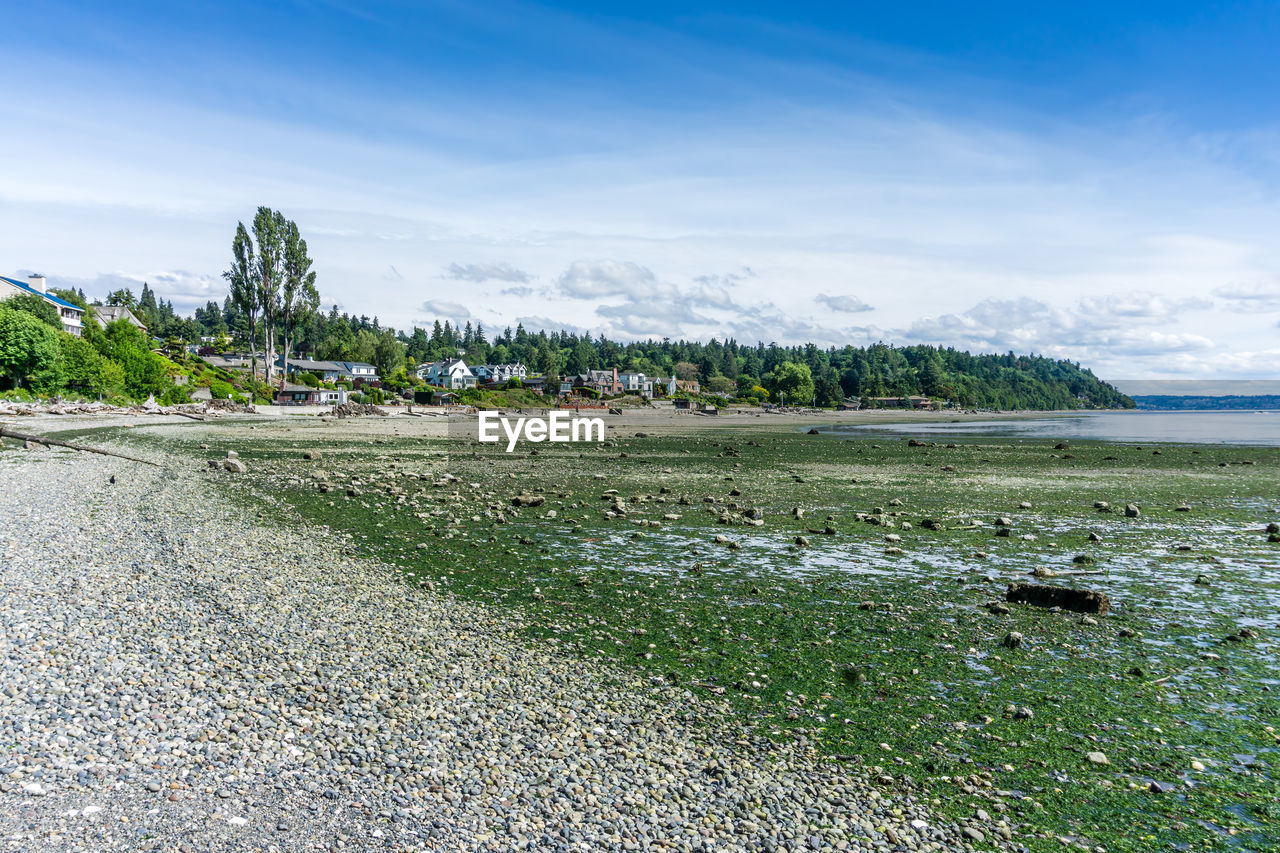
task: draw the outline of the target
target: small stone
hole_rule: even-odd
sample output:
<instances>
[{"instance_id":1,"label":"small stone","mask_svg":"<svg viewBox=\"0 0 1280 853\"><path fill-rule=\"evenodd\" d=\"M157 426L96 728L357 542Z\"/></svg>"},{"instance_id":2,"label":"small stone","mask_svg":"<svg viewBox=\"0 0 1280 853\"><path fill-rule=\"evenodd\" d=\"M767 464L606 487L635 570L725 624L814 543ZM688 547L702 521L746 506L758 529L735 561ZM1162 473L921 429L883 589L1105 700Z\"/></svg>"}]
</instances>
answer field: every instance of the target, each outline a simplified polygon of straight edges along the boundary
<instances>
[{"instance_id":1,"label":"small stone","mask_svg":"<svg viewBox=\"0 0 1280 853\"><path fill-rule=\"evenodd\" d=\"M1124 515L1128 518L1138 518L1141 514L1140 509L1137 505L1130 503L1125 506Z\"/></svg>"},{"instance_id":2,"label":"small stone","mask_svg":"<svg viewBox=\"0 0 1280 853\"><path fill-rule=\"evenodd\" d=\"M1092 764L1101 766L1110 764L1110 763L1107 757L1103 752L1097 751L1091 751L1086 754L1086 759Z\"/></svg>"}]
</instances>

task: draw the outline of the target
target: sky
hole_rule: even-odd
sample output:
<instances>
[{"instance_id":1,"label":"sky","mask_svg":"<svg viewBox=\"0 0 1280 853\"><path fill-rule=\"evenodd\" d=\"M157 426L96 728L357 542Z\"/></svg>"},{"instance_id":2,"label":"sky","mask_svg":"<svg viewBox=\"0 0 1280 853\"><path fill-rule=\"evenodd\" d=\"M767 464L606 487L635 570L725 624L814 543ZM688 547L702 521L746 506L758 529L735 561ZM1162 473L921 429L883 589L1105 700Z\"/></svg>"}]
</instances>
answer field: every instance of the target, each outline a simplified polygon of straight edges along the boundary
<instances>
[{"instance_id":1,"label":"sky","mask_svg":"<svg viewBox=\"0 0 1280 853\"><path fill-rule=\"evenodd\" d=\"M253 3L33 2L0 7L0 275L38 273L96 296L145 281L180 310L223 299L235 224L266 204L296 221L310 247L324 303L402 329L440 321L583 331L622 340L678 338L821 344L928 343L984 352L1031 352L1080 362L1105 378L1280 379L1280 211L1280 3L1159 2L637 3L558 4L303 0Z\"/></svg>"}]
</instances>

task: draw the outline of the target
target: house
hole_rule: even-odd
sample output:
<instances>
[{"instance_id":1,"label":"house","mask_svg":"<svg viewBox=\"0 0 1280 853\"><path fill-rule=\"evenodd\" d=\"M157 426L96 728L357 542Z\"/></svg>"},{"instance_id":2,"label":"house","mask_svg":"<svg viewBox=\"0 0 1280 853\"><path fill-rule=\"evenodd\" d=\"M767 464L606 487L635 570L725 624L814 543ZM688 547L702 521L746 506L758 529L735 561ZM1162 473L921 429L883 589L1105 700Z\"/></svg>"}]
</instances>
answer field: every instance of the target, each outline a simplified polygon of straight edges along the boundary
<instances>
[{"instance_id":1,"label":"house","mask_svg":"<svg viewBox=\"0 0 1280 853\"><path fill-rule=\"evenodd\" d=\"M654 380L642 373L632 372L624 372L619 374L619 378L622 384L624 393L638 394L645 398L653 397L654 385Z\"/></svg>"},{"instance_id":2,"label":"house","mask_svg":"<svg viewBox=\"0 0 1280 853\"><path fill-rule=\"evenodd\" d=\"M561 384L561 394L566 394L576 388L584 388L595 392L602 396L615 396L623 393L623 386L616 367L605 370L589 370L582 374L570 377Z\"/></svg>"},{"instance_id":3,"label":"house","mask_svg":"<svg viewBox=\"0 0 1280 853\"><path fill-rule=\"evenodd\" d=\"M289 375L300 373L314 373L324 382L334 382L344 379L351 379L352 377L344 367L338 363L329 361L317 361L306 359L288 359L286 368L286 361L281 355L275 359L276 368L285 368Z\"/></svg>"},{"instance_id":4,"label":"house","mask_svg":"<svg viewBox=\"0 0 1280 853\"><path fill-rule=\"evenodd\" d=\"M453 392L443 392L438 394L434 395L432 405L443 406L453 406L458 404L459 400L458 395Z\"/></svg>"},{"instance_id":5,"label":"house","mask_svg":"<svg viewBox=\"0 0 1280 853\"><path fill-rule=\"evenodd\" d=\"M75 336L82 336L84 311L80 307L48 293L47 283L44 275L32 274L25 283L15 279L0 276L0 301L21 294L33 294L39 296L52 305L58 312L64 331Z\"/></svg>"},{"instance_id":6,"label":"house","mask_svg":"<svg viewBox=\"0 0 1280 853\"><path fill-rule=\"evenodd\" d=\"M657 380L657 382L666 387L666 393L668 397L674 396L678 392L684 392L694 396L700 394L700 384L695 380L678 380L674 375L667 379Z\"/></svg>"},{"instance_id":7,"label":"house","mask_svg":"<svg viewBox=\"0 0 1280 853\"><path fill-rule=\"evenodd\" d=\"M522 380L524 387L529 390L539 393L544 392L546 381L546 377L541 374L528 374Z\"/></svg>"},{"instance_id":8,"label":"house","mask_svg":"<svg viewBox=\"0 0 1280 853\"><path fill-rule=\"evenodd\" d=\"M528 369L522 362L504 364L486 365L473 368L473 372L482 383L500 385L505 384L512 379L519 379L522 383L528 377Z\"/></svg>"},{"instance_id":9,"label":"house","mask_svg":"<svg viewBox=\"0 0 1280 853\"><path fill-rule=\"evenodd\" d=\"M425 380L429 385L452 389L476 388L477 382L477 375L460 359L452 359L419 365L417 372L418 377Z\"/></svg>"},{"instance_id":10,"label":"house","mask_svg":"<svg viewBox=\"0 0 1280 853\"><path fill-rule=\"evenodd\" d=\"M94 303L93 307L99 327L104 328L107 324L116 320L124 319L141 331L146 332L147 328L132 311L129 307L105 305Z\"/></svg>"},{"instance_id":11,"label":"house","mask_svg":"<svg viewBox=\"0 0 1280 853\"><path fill-rule=\"evenodd\" d=\"M366 363L338 361L333 363L339 366L342 373L341 378L351 380L356 387L365 384L373 384L378 383L380 379L374 366Z\"/></svg>"},{"instance_id":12,"label":"house","mask_svg":"<svg viewBox=\"0 0 1280 853\"><path fill-rule=\"evenodd\" d=\"M274 363L277 368L287 368L287 373L291 375L301 372L306 373L314 373L326 382L350 381L357 386L364 384L371 384L380 381L375 367L366 363L330 361L317 361L306 359L287 359L287 366L283 356L277 356Z\"/></svg>"},{"instance_id":13,"label":"house","mask_svg":"<svg viewBox=\"0 0 1280 853\"><path fill-rule=\"evenodd\" d=\"M319 391L304 385L287 383L277 391L275 402L278 405L319 405Z\"/></svg>"},{"instance_id":14,"label":"house","mask_svg":"<svg viewBox=\"0 0 1280 853\"><path fill-rule=\"evenodd\" d=\"M847 398L836 406L837 411L858 411L861 407L861 400L854 398Z\"/></svg>"}]
</instances>

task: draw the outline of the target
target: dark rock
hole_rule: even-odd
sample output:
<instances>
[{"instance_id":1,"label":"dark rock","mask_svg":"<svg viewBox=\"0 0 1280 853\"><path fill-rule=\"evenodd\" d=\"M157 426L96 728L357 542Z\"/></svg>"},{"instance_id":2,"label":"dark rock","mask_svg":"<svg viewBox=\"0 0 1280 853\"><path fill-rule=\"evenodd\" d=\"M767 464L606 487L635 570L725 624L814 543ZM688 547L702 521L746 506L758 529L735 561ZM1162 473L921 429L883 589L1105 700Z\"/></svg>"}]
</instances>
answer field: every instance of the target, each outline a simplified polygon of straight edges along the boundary
<instances>
[{"instance_id":1,"label":"dark rock","mask_svg":"<svg viewBox=\"0 0 1280 853\"><path fill-rule=\"evenodd\" d=\"M1006 600L1015 603L1023 603L1046 608L1056 607L1077 612L1105 614L1110 611L1111 603L1109 597L1104 593L1091 590L1079 590L1070 588L1020 583L1012 583L1007 587Z\"/></svg>"}]
</instances>

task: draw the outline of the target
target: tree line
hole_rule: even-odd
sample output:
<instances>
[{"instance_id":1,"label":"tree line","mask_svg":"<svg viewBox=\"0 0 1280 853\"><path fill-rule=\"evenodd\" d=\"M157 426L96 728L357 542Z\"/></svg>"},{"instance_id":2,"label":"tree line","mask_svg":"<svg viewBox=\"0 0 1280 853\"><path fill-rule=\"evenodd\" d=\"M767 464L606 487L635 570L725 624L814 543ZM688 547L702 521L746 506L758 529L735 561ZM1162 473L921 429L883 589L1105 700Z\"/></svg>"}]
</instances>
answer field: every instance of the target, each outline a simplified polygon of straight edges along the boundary
<instances>
[{"instance_id":1,"label":"tree line","mask_svg":"<svg viewBox=\"0 0 1280 853\"><path fill-rule=\"evenodd\" d=\"M404 331L382 325L378 318L321 309L312 258L296 223L271 208L259 207L249 225L238 223L231 242L231 262L224 275L230 290L221 305L212 301L183 318L145 283L137 300L128 289L108 293L107 303L129 305L157 339L170 349L184 342L212 341L216 350L246 350L253 354L264 352L267 382L274 381L276 353L334 361L359 361L373 364L386 384L395 389L414 383L420 363L461 357L469 364L522 362L554 388L561 378L613 367L654 377L697 380L705 392L758 400L771 399L826 407L847 399L902 398L921 395L967 407L1006 409L1132 408L1134 402L1078 364L1034 355L978 354L927 345L896 346L885 344L820 348L816 345L742 344L731 338L704 342L668 339L625 342L563 330L526 330L521 324L491 335L480 323L456 325L446 320ZM58 295L87 307L84 292L67 291ZM23 384L15 372L8 373L10 387Z\"/></svg>"}]
</instances>

